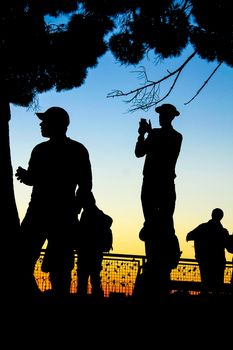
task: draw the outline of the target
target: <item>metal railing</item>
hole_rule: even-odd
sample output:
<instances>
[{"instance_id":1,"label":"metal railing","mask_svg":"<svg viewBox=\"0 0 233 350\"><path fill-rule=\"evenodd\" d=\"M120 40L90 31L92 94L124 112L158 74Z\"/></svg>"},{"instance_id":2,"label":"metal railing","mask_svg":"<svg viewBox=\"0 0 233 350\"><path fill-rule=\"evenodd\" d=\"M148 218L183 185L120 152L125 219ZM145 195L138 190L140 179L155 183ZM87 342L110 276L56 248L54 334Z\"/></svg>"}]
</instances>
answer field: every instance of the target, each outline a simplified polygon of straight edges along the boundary
<instances>
[{"instance_id":1,"label":"metal railing","mask_svg":"<svg viewBox=\"0 0 233 350\"><path fill-rule=\"evenodd\" d=\"M132 296L137 278L143 271L144 264L146 259L144 255L138 255L118 254L106 253L103 260L101 273L102 285L105 297L109 297L110 294L116 293L127 297ZM200 287L201 283L198 263L193 259L181 259L178 265L171 273L171 281L174 282L174 289L178 291L184 290L193 292L194 294L200 292ZM41 266L43 261L45 250L41 250L41 255L36 264L34 275L39 287L43 292L51 289L51 286L49 278L49 273L41 272ZM78 259L76 254L75 256L75 264L72 273L72 277L70 291L72 294L77 292L78 279L77 272ZM229 287L231 282L233 267L232 262L227 262L225 270L224 281L225 286ZM91 287L89 283L88 289L88 293L91 293Z\"/></svg>"}]
</instances>

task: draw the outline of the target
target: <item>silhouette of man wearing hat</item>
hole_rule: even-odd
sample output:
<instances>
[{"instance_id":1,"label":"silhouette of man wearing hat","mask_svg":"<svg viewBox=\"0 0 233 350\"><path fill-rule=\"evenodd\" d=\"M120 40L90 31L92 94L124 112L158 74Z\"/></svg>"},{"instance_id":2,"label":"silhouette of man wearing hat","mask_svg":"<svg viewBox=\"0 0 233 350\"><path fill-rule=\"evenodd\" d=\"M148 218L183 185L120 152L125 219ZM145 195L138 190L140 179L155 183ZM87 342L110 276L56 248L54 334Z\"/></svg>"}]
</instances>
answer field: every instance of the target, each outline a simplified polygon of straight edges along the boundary
<instances>
[{"instance_id":1,"label":"silhouette of man wearing hat","mask_svg":"<svg viewBox=\"0 0 233 350\"><path fill-rule=\"evenodd\" d=\"M91 193L92 185L92 170L88 151L84 145L77 141L73 140L66 135L67 129L70 121L68 113L62 107L51 107L43 113L36 113L41 121L40 125L42 137L50 139L35 146L32 151L27 170L19 166L15 175L19 181L32 187L31 197L26 214L21 224L21 249L22 255L21 259L22 273L24 280L26 291L34 293L40 292L34 278L34 271L35 265L40 255L41 249L46 239L48 239L48 255L50 278L54 292L62 296L68 294L70 290L71 272L74 263L73 258L73 241L77 231L78 220L76 215L80 212L86 197Z\"/></svg>"},{"instance_id":2,"label":"silhouette of man wearing hat","mask_svg":"<svg viewBox=\"0 0 233 350\"><path fill-rule=\"evenodd\" d=\"M169 253L168 247L175 233L173 219L173 215L175 208L176 198L175 183L174 181L176 177L175 168L180 151L183 137L182 135L173 128L172 123L173 119L180 114L176 107L171 104L164 104L154 109L159 115L159 123L162 128L152 128L151 123L144 120L140 121L139 127L138 131L139 135L136 143L135 152L136 157L145 157L143 172L143 179L141 191L141 200L144 219L144 225L139 236L145 243L145 248L147 260L147 267L149 279L154 275L154 278L161 282L160 285L166 287L170 278Z\"/></svg>"}]
</instances>

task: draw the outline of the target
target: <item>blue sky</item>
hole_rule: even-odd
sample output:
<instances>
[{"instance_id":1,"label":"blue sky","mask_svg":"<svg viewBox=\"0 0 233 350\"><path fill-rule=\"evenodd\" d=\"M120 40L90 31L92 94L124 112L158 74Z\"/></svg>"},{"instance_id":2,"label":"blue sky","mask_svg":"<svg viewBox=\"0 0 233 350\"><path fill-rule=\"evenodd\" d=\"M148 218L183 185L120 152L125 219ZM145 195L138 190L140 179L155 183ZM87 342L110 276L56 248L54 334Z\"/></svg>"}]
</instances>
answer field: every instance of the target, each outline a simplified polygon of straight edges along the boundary
<instances>
[{"instance_id":1,"label":"blue sky","mask_svg":"<svg viewBox=\"0 0 233 350\"><path fill-rule=\"evenodd\" d=\"M135 158L134 149L137 138L138 123L141 117L150 119L153 127L159 127L157 115L152 107L148 112L140 111L132 113L127 112L130 106L120 97L110 98L106 96L114 89L128 91L142 84L135 72L137 67L123 66L115 62L111 54L107 54L100 59L97 67L90 70L84 85L79 88L60 93L52 91L38 96L37 110L43 111L52 106L61 106L68 111L71 121L67 135L83 143L89 150L93 173L94 190L98 206L113 217L114 253L144 254L144 244L137 237L143 221L140 199L143 159ZM196 99L189 104L184 105L196 92L212 71L216 65L196 58L185 69L171 95L161 103L173 103L181 113L173 122L174 128L183 134L183 143L176 170L177 175L176 182L177 201L174 217L176 232L179 238L184 258L194 258L193 242L185 242L186 233L200 223L209 220L212 209L216 207L223 208L225 215L221 223L233 234L233 93L233 70L223 64ZM35 114L35 110L11 105L10 133L13 171L19 166L26 167L33 147L38 143L44 140L40 133L39 121ZM155 65L152 57L140 64L147 68L149 79L156 80L167 74L167 70L173 70L181 63L181 59L167 60ZM21 220L30 199L31 188L15 181L15 196ZM168 82L161 86L161 97L165 94ZM231 253L226 255L231 260Z\"/></svg>"}]
</instances>

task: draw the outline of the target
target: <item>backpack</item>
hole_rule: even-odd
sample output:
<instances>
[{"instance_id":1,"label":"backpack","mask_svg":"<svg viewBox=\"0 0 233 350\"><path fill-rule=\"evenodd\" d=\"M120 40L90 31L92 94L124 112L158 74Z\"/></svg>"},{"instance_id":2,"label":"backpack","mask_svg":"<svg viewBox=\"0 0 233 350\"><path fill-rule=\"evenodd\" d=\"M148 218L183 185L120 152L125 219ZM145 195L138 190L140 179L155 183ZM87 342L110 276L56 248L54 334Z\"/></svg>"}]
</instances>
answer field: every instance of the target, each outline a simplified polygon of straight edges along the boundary
<instances>
[{"instance_id":1,"label":"backpack","mask_svg":"<svg viewBox=\"0 0 233 350\"><path fill-rule=\"evenodd\" d=\"M180 246L178 238L175 233L164 237L160 237L160 239L158 242L160 246L159 247L161 258L166 265L171 269L175 269L178 266L182 252L180 249Z\"/></svg>"},{"instance_id":2,"label":"backpack","mask_svg":"<svg viewBox=\"0 0 233 350\"><path fill-rule=\"evenodd\" d=\"M113 220L109 215L105 214L102 210L98 209L98 212L95 219L96 221L96 229L97 229L99 233L99 237L100 249L104 252L108 252L113 249L113 236L111 227L113 222Z\"/></svg>"},{"instance_id":3,"label":"backpack","mask_svg":"<svg viewBox=\"0 0 233 350\"><path fill-rule=\"evenodd\" d=\"M112 218L97 207L95 209L90 211L86 210L83 210L80 219L81 234L82 238L80 240L80 244L84 246L88 249L88 247L94 247L99 250L103 252L108 252L113 249L113 235L111 227L113 222Z\"/></svg>"},{"instance_id":4,"label":"backpack","mask_svg":"<svg viewBox=\"0 0 233 350\"><path fill-rule=\"evenodd\" d=\"M226 248L228 252L233 254L233 234L229 234L231 235L228 235L227 241Z\"/></svg>"},{"instance_id":5,"label":"backpack","mask_svg":"<svg viewBox=\"0 0 233 350\"><path fill-rule=\"evenodd\" d=\"M180 258L182 254L182 251L180 250L180 246L178 238L175 233L168 236L156 236L154 233L154 228L149 225L145 223L144 224L139 233L139 239L145 242L146 241L150 242L151 239L151 241L156 240L159 247L161 253L163 257L162 258L165 263L172 269L174 269L178 266Z\"/></svg>"},{"instance_id":6,"label":"backpack","mask_svg":"<svg viewBox=\"0 0 233 350\"><path fill-rule=\"evenodd\" d=\"M167 248L169 253L169 264L171 268L171 269L175 269L178 266L180 258L182 254L182 252L180 249L179 241L177 236L175 235L177 234L172 234L169 238L169 243Z\"/></svg>"}]
</instances>

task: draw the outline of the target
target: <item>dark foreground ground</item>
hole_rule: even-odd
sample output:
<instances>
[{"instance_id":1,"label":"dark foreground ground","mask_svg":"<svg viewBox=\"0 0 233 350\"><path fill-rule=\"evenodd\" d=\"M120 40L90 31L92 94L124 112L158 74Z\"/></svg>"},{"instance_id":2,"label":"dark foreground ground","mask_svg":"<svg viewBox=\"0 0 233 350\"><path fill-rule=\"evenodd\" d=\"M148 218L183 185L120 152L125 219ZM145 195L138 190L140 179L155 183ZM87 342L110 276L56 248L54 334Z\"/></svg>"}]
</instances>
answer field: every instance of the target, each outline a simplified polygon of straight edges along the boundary
<instances>
[{"instance_id":1,"label":"dark foreground ground","mask_svg":"<svg viewBox=\"0 0 233 350\"><path fill-rule=\"evenodd\" d=\"M168 316L172 318L175 316L177 321L179 314L179 320L183 321L192 316L204 317L212 314L217 315L225 321L224 317L231 317L232 331L233 334L233 294L221 295L195 295L180 293L176 293L154 299L126 297L119 294L113 294L107 298L99 299L95 299L90 296L85 299L81 299L76 296L71 294L69 298L61 300L49 294L42 293L42 295L32 300L22 298L16 303L12 305L12 312L16 311L18 315L27 315L32 318L41 317L45 320L47 315L54 316L63 314L67 320L72 319L79 315L86 319L92 316L98 316L100 320L111 315L123 320L124 316L135 315L140 318L147 318L151 315ZM138 321L131 318L131 322Z\"/></svg>"},{"instance_id":2,"label":"dark foreground ground","mask_svg":"<svg viewBox=\"0 0 233 350\"><path fill-rule=\"evenodd\" d=\"M20 298L12 303L2 303L2 341L6 348L50 349L63 348L68 350L72 348L79 349L94 348L102 349L106 348L121 349L129 349L136 348L161 350L170 348L187 349L202 348L210 349L217 346L227 350L232 348L233 321L233 295L221 296L184 295L179 293L155 300L135 300L131 297L127 298L117 295L97 301L90 298L83 300L71 295L69 299L61 301L50 295L45 295L30 301Z\"/></svg>"}]
</instances>

